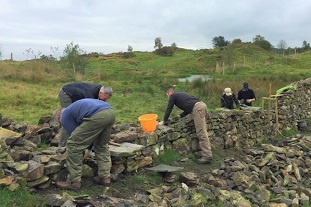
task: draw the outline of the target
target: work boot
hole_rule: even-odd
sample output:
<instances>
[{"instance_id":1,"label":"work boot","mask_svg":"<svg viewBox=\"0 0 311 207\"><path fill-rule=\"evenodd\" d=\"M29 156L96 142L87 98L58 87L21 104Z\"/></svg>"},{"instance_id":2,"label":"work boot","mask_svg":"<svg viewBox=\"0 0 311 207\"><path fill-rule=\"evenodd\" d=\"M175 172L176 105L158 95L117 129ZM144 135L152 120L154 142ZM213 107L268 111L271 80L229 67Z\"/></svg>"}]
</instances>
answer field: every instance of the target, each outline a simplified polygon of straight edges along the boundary
<instances>
[{"instance_id":1,"label":"work boot","mask_svg":"<svg viewBox=\"0 0 311 207\"><path fill-rule=\"evenodd\" d=\"M62 189L64 189L76 191L80 190L81 186L81 182L77 182L63 181L58 181L57 183L56 181L56 186Z\"/></svg>"},{"instance_id":2,"label":"work boot","mask_svg":"<svg viewBox=\"0 0 311 207\"><path fill-rule=\"evenodd\" d=\"M200 164L207 164L212 162L213 160L213 158L211 157L203 157L199 159L196 161Z\"/></svg>"},{"instance_id":3,"label":"work boot","mask_svg":"<svg viewBox=\"0 0 311 207\"><path fill-rule=\"evenodd\" d=\"M100 185L109 186L111 181L110 178L95 177L93 178L93 182Z\"/></svg>"}]
</instances>

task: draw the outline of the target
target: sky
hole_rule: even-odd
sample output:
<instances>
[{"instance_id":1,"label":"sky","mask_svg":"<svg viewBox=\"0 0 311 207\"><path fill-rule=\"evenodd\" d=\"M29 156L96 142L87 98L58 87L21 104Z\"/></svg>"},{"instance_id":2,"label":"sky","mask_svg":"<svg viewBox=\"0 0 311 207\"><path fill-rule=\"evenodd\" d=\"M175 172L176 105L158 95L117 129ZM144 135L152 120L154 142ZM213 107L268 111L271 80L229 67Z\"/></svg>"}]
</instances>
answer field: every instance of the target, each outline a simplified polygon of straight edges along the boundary
<instances>
[{"instance_id":1,"label":"sky","mask_svg":"<svg viewBox=\"0 0 311 207\"><path fill-rule=\"evenodd\" d=\"M36 56L44 55L56 57L62 56L65 47L72 43L87 53L96 52L104 54L119 52L127 52L129 44L135 51L154 51L155 39L160 37L163 45L168 46L174 43L181 48L196 50L213 48L212 41L214 37L222 36L229 41L240 39L244 42L252 42L256 35L261 35L276 48L281 39L285 41L288 47L302 47L302 41L311 42L311 0L305 0L213 0L74 0L0 0L0 50L2 54L1 60L10 59L12 52L14 60L21 60L32 59Z\"/></svg>"}]
</instances>

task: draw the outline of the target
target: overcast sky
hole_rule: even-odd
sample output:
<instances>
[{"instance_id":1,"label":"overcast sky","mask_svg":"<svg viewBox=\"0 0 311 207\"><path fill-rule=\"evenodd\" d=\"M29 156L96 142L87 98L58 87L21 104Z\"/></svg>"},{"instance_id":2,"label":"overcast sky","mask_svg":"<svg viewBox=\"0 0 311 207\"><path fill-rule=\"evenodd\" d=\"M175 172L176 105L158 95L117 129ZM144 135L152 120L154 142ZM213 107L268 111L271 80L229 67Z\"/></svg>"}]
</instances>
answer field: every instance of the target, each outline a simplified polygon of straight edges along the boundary
<instances>
[{"instance_id":1,"label":"overcast sky","mask_svg":"<svg viewBox=\"0 0 311 207\"><path fill-rule=\"evenodd\" d=\"M9 59L12 52L14 60L33 59L33 55L26 52L29 48L36 55L40 53L46 55L62 55L65 47L72 42L88 53L97 52L106 54L116 52L126 52L129 45L136 51L153 51L155 39L160 36L163 46L169 46L175 42L179 48L194 49L212 48L212 37L221 36L230 41L238 38L245 42L251 42L256 35L262 36L276 47L280 40L284 40L288 47L301 47L304 40L311 43L311 0L305 0L171 0L32 0L0 0L0 43L2 54L2 59ZM50 47L54 48L54 54Z\"/></svg>"}]
</instances>

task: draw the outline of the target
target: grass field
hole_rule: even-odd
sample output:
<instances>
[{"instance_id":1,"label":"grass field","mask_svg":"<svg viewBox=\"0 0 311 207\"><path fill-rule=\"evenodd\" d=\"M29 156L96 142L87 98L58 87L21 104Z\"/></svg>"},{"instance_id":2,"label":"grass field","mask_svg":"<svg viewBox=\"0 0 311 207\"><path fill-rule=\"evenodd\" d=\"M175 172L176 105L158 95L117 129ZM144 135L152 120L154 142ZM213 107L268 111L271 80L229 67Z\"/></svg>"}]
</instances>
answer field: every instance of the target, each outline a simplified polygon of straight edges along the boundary
<instances>
[{"instance_id":1,"label":"grass field","mask_svg":"<svg viewBox=\"0 0 311 207\"><path fill-rule=\"evenodd\" d=\"M120 54L112 54L87 57L87 63L84 74L74 73L73 68L64 68L61 62L36 60L18 62L14 61L0 61L0 114L5 118L10 118L17 122L23 122L36 125L41 116L49 116L59 105L57 97L59 89L65 84L77 81L84 81L113 86L114 94L109 101L113 106L116 112L117 122L122 123L138 122L138 116L147 113L157 113L160 121L163 118L167 102L166 89L173 86L179 91L189 92L207 103L209 110L213 110L220 106L220 97L225 87L231 87L236 94L241 87L243 82L247 81L249 85L255 92L257 99L254 105L261 106L261 98L269 96L271 87L271 94L275 94L276 90L291 83L311 76L311 52L284 57L274 53L265 51L251 44L241 44L222 49L191 51L193 50L178 49L172 57L163 57L150 52L134 52L135 56L125 60ZM2 206L43 206L43 196L36 197L23 188L11 193L7 188L0 188L0 198ZM148 188L148 183L158 183L158 177L133 176L124 187L130 187L133 183L144 183L141 188ZM192 75L208 75L212 79L207 81L197 80L191 82L179 82L178 79L188 77ZM90 195L98 193L92 185L85 193ZM181 112L175 108L171 116L173 117ZM152 178L156 181L147 180Z\"/></svg>"},{"instance_id":2,"label":"grass field","mask_svg":"<svg viewBox=\"0 0 311 207\"><path fill-rule=\"evenodd\" d=\"M206 102L210 110L218 108L220 104L220 97L225 87L231 87L236 95L243 82L249 82L249 86L254 90L257 98L254 106L261 106L261 98L269 96L271 83L271 93L274 94L276 90L293 82L310 77L311 52L290 56L283 57L271 52L267 52L251 44L242 44L237 46L223 49L193 51L193 50L178 49L172 57L159 56L151 52L134 52L135 56L127 59L123 58L120 54L114 54L94 56L88 56L84 74L73 73L73 69L64 67L60 62L51 61L35 60L18 62L14 61L0 61L0 91L0 112L3 117L10 118L18 122L24 122L36 125L40 117L50 115L59 105L57 97L59 90L63 84L78 81L85 81L112 86L114 92L113 96L109 101L113 106L116 112L117 122L122 123L137 122L140 115L147 113L157 113L160 121L163 118L167 102L166 89L173 86L179 91L189 92ZM177 78L185 78L191 75L209 75L212 79L208 81L196 80L192 82L179 82ZM172 117L180 113L179 109L174 109Z\"/></svg>"}]
</instances>

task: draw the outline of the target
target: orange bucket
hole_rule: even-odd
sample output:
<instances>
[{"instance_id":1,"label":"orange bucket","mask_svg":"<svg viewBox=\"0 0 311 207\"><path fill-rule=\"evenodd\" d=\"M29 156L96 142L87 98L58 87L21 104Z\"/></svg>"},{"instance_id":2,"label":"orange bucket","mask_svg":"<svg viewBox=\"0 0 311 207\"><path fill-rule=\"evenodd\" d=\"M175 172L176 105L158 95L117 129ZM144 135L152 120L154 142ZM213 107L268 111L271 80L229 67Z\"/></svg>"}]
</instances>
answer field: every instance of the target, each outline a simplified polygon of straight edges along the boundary
<instances>
[{"instance_id":1,"label":"orange bucket","mask_svg":"<svg viewBox=\"0 0 311 207\"><path fill-rule=\"evenodd\" d=\"M156 124L158 115L156 114L146 114L142 115L138 118L140 122L142 129L145 132L151 132L155 131L156 127Z\"/></svg>"}]
</instances>

